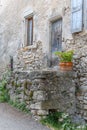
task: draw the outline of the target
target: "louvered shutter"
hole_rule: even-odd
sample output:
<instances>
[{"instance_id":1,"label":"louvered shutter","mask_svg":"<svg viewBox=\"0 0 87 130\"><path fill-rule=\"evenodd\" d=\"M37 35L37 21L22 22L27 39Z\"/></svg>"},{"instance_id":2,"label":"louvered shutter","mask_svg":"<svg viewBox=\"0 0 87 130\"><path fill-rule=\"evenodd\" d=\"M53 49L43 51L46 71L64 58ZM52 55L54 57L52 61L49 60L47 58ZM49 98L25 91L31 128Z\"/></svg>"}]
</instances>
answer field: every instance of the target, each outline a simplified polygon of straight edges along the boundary
<instances>
[{"instance_id":1,"label":"louvered shutter","mask_svg":"<svg viewBox=\"0 0 87 130\"><path fill-rule=\"evenodd\" d=\"M84 0L84 29L87 29L87 0Z\"/></svg>"},{"instance_id":2,"label":"louvered shutter","mask_svg":"<svg viewBox=\"0 0 87 130\"><path fill-rule=\"evenodd\" d=\"M71 21L72 26L71 27L72 33L78 32L82 31L82 23L83 19L82 21L82 16L83 10L82 12L83 4L83 0L71 0L71 5L72 19L72 23Z\"/></svg>"}]
</instances>

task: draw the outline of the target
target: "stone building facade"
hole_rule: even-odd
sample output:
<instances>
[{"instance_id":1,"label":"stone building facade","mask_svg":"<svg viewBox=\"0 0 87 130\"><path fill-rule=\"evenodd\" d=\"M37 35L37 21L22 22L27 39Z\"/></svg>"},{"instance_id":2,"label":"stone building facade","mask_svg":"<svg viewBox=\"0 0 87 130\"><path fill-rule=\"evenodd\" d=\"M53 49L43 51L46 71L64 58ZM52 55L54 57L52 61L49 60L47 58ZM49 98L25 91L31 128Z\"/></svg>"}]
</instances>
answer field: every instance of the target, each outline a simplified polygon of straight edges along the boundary
<instances>
[{"instance_id":1,"label":"stone building facade","mask_svg":"<svg viewBox=\"0 0 87 130\"><path fill-rule=\"evenodd\" d=\"M59 0L57 1L50 1L52 0L46 1L41 0L43 1L29 0L23 1L22 0L18 1L13 1L7 0L9 1L3 0L5 1L1 1L1 7L0 5L1 10L0 15L0 40L1 46L0 50L1 54L0 55L1 59L1 63L3 63L5 61L6 64L9 64L9 57L12 56L13 56L15 62L16 61L17 63L17 58L15 61L15 59L18 54L18 62L17 65L23 69L28 68L29 70L29 64L31 64L30 62L32 62L35 64L37 64L36 66L43 66L42 61L41 61L39 65L38 65L38 61L42 60L42 59L45 60L45 64L49 64L49 59L51 59L51 35L52 29L51 31L52 22L53 22L59 19L62 19L62 45L64 50L65 48L67 39L71 40L73 39L72 37L70 23L71 23L70 18L70 4L71 4L69 0L65 0L60 2ZM27 46L26 31L26 19L33 17L33 42L31 46ZM35 67L33 64L34 68L36 68ZM59 4L59 8L58 6ZM31 65L30 66L31 69Z\"/></svg>"},{"instance_id":2,"label":"stone building facade","mask_svg":"<svg viewBox=\"0 0 87 130\"><path fill-rule=\"evenodd\" d=\"M87 28L86 24L87 20L87 13L86 15L87 8L87 4L86 0L78 0L77 2L74 0L37 0L5 0L1 0L0 7L0 62L0 72L4 71L4 68L8 65L10 60L10 56L12 56L14 61L14 70L25 71L40 70L48 68L55 62L54 59L54 50L58 49L61 50L74 50L74 65L73 69L75 72L75 79L74 79L76 90L77 105L78 115L79 113L87 119ZM53 44L54 40L57 45ZM55 68L55 65L51 66ZM60 29L58 30L55 29Z\"/></svg>"}]
</instances>

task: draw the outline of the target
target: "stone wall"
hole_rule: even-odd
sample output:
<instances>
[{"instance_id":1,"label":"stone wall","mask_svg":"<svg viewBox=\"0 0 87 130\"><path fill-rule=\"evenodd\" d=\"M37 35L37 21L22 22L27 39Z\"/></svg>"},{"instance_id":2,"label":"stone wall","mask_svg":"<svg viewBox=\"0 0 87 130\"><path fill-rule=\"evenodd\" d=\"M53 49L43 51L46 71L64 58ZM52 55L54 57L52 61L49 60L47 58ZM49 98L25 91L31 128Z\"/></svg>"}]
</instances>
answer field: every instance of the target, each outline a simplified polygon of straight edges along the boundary
<instances>
[{"instance_id":1,"label":"stone wall","mask_svg":"<svg viewBox=\"0 0 87 130\"><path fill-rule=\"evenodd\" d=\"M72 79L74 76L73 72L62 72L50 70L42 70L44 71L40 71L24 72L23 71L19 72L13 73L9 81L10 81L7 86L8 91L9 89L10 98L11 100L16 101L22 102L26 102L27 106L27 108L29 108L34 115L40 117L40 116L44 116L48 115L50 110L57 110L69 113L70 115L74 115L76 111L76 106L75 91L75 87L74 83Z\"/></svg>"},{"instance_id":2,"label":"stone wall","mask_svg":"<svg viewBox=\"0 0 87 130\"><path fill-rule=\"evenodd\" d=\"M45 62L42 50L42 44L39 40L38 44L37 42L36 45L30 48L31 47L25 47L18 50L18 52L17 59L14 65L14 70L22 70L20 71L24 70L33 71L33 70L42 69L45 65L46 67L46 62Z\"/></svg>"},{"instance_id":3,"label":"stone wall","mask_svg":"<svg viewBox=\"0 0 87 130\"><path fill-rule=\"evenodd\" d=\"M74 70L76 74L75 84L76 88L77 101L78 101L77 103L78 113L82 115L84 118L85 119L87 120L87 39L86 35L82 35L82 36L78 34L78 35L75 36L75 42L78 43L79 48L76 49L76 52L74 56Z\"/></svg>"}]
</instances>

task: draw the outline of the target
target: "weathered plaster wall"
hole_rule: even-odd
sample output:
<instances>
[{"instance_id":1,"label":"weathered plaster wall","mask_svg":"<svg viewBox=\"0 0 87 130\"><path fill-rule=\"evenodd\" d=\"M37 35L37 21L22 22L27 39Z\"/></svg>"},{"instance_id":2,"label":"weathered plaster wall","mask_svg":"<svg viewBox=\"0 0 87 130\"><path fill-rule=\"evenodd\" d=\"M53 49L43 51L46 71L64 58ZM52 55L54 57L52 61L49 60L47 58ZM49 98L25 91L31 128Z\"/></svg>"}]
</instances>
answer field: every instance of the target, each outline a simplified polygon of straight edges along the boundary
<instances>
[{"instance_id":1,"label":"weathered plaster wall","mask_svg":"<svg viewBox=\"0 0 87 130\"><path fill-rule=\"evenodd\" d=\"M17 60L15 58L17 54L17 50L26 45L26 44L24 41L24 27L25 29L24 17L25 11L30 13L33 12L34 16L34 44L37 44L39 40L42 44L42 50L43 54L42 57L46 57L47 55L49 56L51 40L50 42L50 33L51 35L50 28L50 21L52 21L56 17L60 18L61 16L63 19L63 40L71 37L70 28L69 23L70 25L70 18L67 16L70 16L70 1L68 0L61 0L63 1L56 0L58 1L52 0L54 1L48 0L42 0L38 1L34 0L24 0L26 1L21 0L19 1L15 0L10 0L6 1L4 0L2 6L0 6L0 7L2 10L0 13L0 47L0 57L1 61L0 66L4 68L3 63L5 65L9 63L9 56L11 55L13 56L15 61ZM65 43L63 43L63 47L65 48ZM67 29L64 28L66 27ZM59 8L58 6L59 4Z\"/></svg>"},{"instance_id":2,"label":"weathered plaster wall","mask_svg":"<svg viewBox=\"0 0 87 130\"><path fill-rule=\"evenodd\" d=\"M33 2L28 1L30 0L26 1L27 0L23 1L18 1L11 0L7 1L6 3L4 3L5 5L2 4L2 6L0 8L4 8L2 12L0 14L0 61L1 59L0 65L1 67L5 67L3 66L9 63L9 56L11 55L15 57L17 55L17 51L19 47L23 44L22 41L23 33L22 35L23 30L22 32L23 28L22 29L23 18L22 20L23 11L24 7L31 4Z\"/></svg>"}]
</instances>

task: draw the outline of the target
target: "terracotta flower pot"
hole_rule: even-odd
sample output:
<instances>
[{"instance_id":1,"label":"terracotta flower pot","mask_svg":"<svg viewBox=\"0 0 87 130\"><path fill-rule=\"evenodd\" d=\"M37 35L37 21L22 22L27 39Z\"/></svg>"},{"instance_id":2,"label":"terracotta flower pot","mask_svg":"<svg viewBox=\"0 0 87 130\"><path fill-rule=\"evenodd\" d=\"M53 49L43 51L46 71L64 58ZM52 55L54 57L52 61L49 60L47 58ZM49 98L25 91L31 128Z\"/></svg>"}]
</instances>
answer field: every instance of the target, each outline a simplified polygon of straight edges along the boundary
<instances>
[{"instance_id":1,"label":"terracotta flower pot","mask_svg":"<svg viewBox=\"0 0 87 130\"><path fill-rule=\"evenodd\" d=\"M71 62L66 62L66 66L68 66L73 67L73 63Z\"/></svg>"},{"instance_id":2,"label":"terracotta flower pot","mask_svg":"<svg viewBox=\"0 0 87 130\"><path fill-rule=\"evenodd\" d=\"M60 61L59 66L66 66L66 62L61 62Z\"/></svg>"},{"instance_id":3,"label":"terracotta flower pot","mask_svg":"<svg viewBox=\"0 0 87 130\"><path fill-rule=\"evenodd\" d=\"M68 71L72 70L73 66L73 63L71 62L61 62L60 64L59 62L60 70L66 71Z\"/></svg>"}]
</instances>

